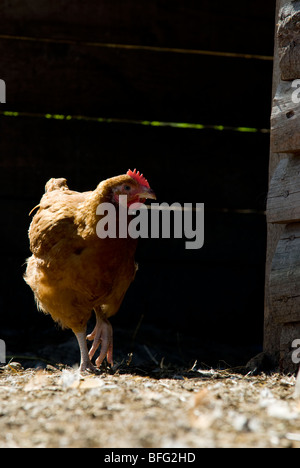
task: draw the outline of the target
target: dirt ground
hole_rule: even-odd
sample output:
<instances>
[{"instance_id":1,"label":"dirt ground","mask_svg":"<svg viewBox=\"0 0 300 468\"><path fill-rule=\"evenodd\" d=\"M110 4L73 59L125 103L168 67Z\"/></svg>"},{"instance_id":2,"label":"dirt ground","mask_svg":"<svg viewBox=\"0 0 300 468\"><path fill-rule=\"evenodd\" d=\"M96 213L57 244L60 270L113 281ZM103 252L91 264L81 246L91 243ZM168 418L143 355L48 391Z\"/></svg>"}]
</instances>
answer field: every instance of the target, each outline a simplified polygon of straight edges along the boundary
<instances>
[{"instance_id":1,"label":"dirt ground","mask_svg":"<svg viewBox=\"0 0 300 468\"><path fill-rule=\"evenodd\" d=\"M300 448L300 398L295 391L296 380L294 376L286 376L278 374L253 376L227 370L199 369L165 372L158 368L148 376L122 370L102 372L98 375L81 375L72 367L58 369L48 365L45 369L23 369L20 364L13 362L0 369L0 448L82 448L165 448L234 447L291 447Z\"/></svg>"}]
</instances>

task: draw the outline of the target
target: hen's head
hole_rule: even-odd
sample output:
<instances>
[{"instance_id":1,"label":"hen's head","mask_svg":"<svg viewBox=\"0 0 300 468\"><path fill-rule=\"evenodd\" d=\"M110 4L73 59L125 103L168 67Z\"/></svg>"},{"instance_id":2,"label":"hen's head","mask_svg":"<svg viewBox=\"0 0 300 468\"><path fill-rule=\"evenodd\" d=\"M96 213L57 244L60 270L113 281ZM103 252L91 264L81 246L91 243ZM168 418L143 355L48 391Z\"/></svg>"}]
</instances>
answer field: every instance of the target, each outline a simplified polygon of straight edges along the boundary
<instances>
[{"instance_id":1,"label":"hen's head","mask_svg":"<svg viewBox=\"0 0 300 468\"><path fill-rule=\"evenodd\" d=\"M134 169L134 171L128 170L127 174L113 178L114 182L111 188L112 192L112 196L113 202L119 204L121 195L127 196L127 205L128 207L135 203L144 203L146 199L156 199L155 193L150 187L148 182L143 175Z\"/></svg>"}]
</instances>

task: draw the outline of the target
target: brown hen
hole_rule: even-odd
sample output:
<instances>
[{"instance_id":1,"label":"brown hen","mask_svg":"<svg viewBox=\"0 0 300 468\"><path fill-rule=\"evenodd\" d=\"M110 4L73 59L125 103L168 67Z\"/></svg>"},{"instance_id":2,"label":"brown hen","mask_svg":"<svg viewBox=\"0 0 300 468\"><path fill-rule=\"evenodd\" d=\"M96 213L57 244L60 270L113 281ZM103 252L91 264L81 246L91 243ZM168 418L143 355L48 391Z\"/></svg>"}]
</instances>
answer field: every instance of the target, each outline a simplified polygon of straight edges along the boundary
<instances>
[{"instance_id":1,"label":"brown hen","mask_svg":"<svg viewBox=\"0 0 300 468\"><path fill-rule=\"evenodd\" d=\"M102 181L94 191L81 193L69 190L65 179L51 179L46 185L46 191L37 208L39 208L32 221L29 230L30 248L33 255L28 259L26 272L24 278L33 291L39 309L48 314L64 328L72 329L78 340L81 355L80 370L96 370L91 361L101 343L101 351L95 366L100 366L106 356L109 365L113 365L113 338L112 328L108 318L117 313L127 290L135 276L136 266L134 258L137 244L137 240L129 237L121 238L117 234L116 238L110 237L100 238L97 233L97 225L101 217L97 212L97 207L103 203L112 203L116 209L116 221L118 225L120 195L127 195L127 207L134 203L143 201L147 198L156 198L144 176L135 171ZM86 328L93 309L96 315L96 325L94 331L86 337ZM89 352L87 347L86 338L94 341Z\"/></svg>"}]
</instances>

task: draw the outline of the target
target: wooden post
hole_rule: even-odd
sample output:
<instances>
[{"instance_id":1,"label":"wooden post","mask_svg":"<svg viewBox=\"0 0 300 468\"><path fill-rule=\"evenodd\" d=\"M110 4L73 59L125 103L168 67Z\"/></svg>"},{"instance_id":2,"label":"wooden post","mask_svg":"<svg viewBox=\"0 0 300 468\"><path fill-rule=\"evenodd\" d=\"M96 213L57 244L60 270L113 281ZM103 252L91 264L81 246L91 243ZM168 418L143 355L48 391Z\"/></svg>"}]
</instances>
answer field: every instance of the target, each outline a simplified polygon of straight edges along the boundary
<instances>
[{"instance_id":1,"label":"wooden post","mask_svg":"<svg viewBox=\"0 0 300 468\"><path fill-rule=\"evenodd\" d=\"M271 121L271 147L269 171L269 189L267 209L268 233L268 245L267 252L266 275L265 317L264 350L280 363L281 371L296 371L296 365L291 359L293 339L300 338L300 281L297 277L300 273L300 200L297 193L300 188L300 104L292 97L297 95L294 80L300 79L299 54L296 38L300 42L300 35L298 11L300 6L300 1L277 0L276 11L276 22L273 85L273 105Z\"/></svg>"}]
</instances>

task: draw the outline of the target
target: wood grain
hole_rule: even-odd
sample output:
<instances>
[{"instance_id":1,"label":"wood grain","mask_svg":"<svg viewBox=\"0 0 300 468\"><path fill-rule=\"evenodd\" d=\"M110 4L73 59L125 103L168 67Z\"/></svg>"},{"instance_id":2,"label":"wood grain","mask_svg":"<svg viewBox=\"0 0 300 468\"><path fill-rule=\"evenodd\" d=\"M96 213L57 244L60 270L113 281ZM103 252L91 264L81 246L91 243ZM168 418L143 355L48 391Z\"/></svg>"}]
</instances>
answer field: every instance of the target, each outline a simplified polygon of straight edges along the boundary
<instances>
[{"instance_id":1,"label":"wood grain","mask_svg":"<svg viewBox=\"0 0 300 468\"><path fill-rule=\"evenodd\" d=\"M293 80L300 77L300 44L299 37L300 27L299 29L300 21L300 1L292 1L284 4L279 14L278 31L278 47L279 61L281 72L281 76L282 80Z\"/></svg>"},{"instance_id":2,"label":"wood grain","mask_svg":"<svg viewBox=\"0 0 300 468\"><path fill-rule=\"evenodd\" d=\"M286 224L294 222L300 222L300 158L296 156L281 160L275 171L270 184L268 196L267 209L268 222L273 223Z\"/></svg>"},{"instance_id":3,"label":"wood grain","mask_svg":"<svg viewBox=\"0 0 300 468\"><path fill-rule=\"evenodd\" d=\"M287 226L284 231L277 246L276 252L273 259L270 277L270 299L273 319L277 322L284 323L300 321L300 223L294 223Z\"/></svg>"},{"instance_id":4,"label":"wood grain","mask_svg":"<svg viewBox=\"0 0 300 468\"><path fill-rule=\"evenodd\" d=\"M265 302L264 325L264 351L268 353L274 357L279 359L280 339L282 325L276 323L273 319L272 310L272 305L270 301L270 297L269 282L272 262L276 249L279 240L285 225L281 225L268 223L267 228L267 250L265 276ZM280 74L278 50L278 38L275 32L274 57L273 79L272 90L272 96L274 97L280 81ZM269 183L280 160L288 155L275 152L271 147L269 166ZM274 26L274 30L276 31L279 12L281 7L286 3L286 0L276 0L276 10ZM271 132L271 139L272 137L272 130Z\"/></svg>"},{"instance_id":5,"label":"wood grain","mask_svg":"<svg viewBox=\"0 0 300 468\"><path fill-rule=\"evenodd\" d=\"M297 87L293 85L291 81L280 81L273 102L271 120L271 150L275 153L296 153L300 151L300 111L299 98L300 92Z\"/></svg>"}]
</instances>

